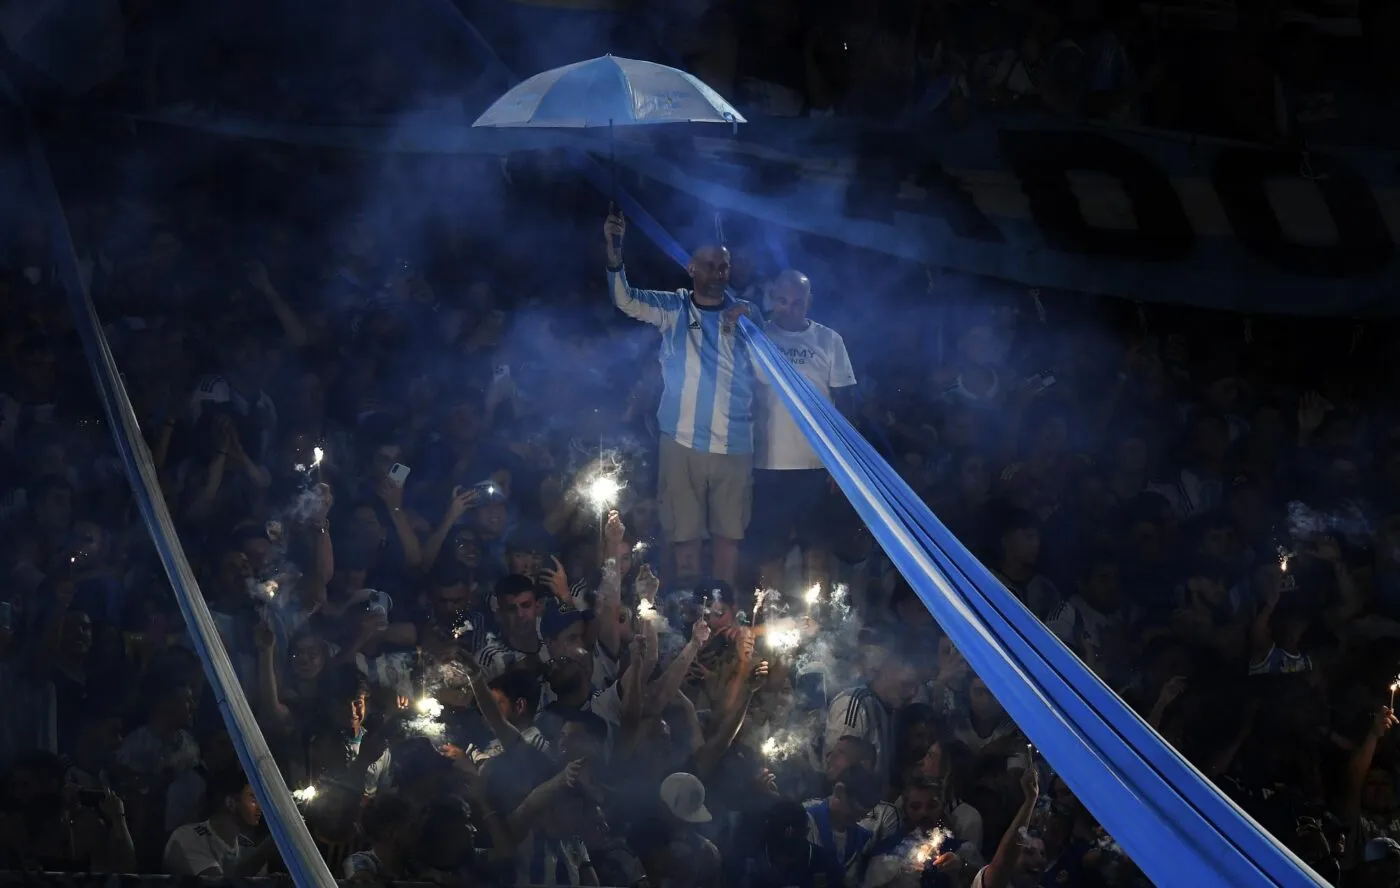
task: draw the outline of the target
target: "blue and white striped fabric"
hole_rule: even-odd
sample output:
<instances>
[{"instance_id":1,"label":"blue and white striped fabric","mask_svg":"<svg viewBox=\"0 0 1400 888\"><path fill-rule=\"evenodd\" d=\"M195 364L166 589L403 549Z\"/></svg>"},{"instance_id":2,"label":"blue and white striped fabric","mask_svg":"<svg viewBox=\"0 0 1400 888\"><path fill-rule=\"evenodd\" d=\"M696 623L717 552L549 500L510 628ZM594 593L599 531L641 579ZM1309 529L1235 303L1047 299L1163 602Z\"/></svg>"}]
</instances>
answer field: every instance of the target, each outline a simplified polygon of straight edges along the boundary
<instances>
[{"instance_id":1,"label":"blue and white striped fabric","mask_svg":"<svg viewBox=\"0 0 1400 888\"><path fill-rule=\"evenodd\" d=\"M614 304L628 316L658 328L663 336L660 352L664 389L658 414L659 430L682 446L713 454L747 454L753 452L753 401L756 379L748 348L737 334L737 326L724 324L723 311L737 303L728 298L719 308L703 308L695 304L688 290L666 291L640 290L629 286L624 271L608 272L609 288Z\"/></svg>"}]
</instances>

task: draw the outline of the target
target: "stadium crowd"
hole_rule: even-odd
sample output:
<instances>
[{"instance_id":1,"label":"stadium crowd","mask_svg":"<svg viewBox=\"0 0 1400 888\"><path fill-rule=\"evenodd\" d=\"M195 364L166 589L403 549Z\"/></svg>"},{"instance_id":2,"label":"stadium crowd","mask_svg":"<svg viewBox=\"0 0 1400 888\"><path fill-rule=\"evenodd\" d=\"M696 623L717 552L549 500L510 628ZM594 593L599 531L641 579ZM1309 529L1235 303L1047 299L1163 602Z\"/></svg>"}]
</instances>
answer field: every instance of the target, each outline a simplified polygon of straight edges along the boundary
<instances>
[{"instance_id":1,"label":"stadium crowd","mask_svg":"<svg viewBox=\"0 0 1400 888\"><path fill-rule=\"evenodd\" d=\"M78 259L128 388L181 538L248 700L332 872L350 881L677 888L1138 886L1146 881L963 660L839 494L734 329L745 314L852 420L1007 588L1207 776L1335 886L1400 886L1400 752L1392 709L1400 668L1400 419L1391 400L1390 330L1259 318L1245 328L1221 314L1148 309L946 275L811 239L782 268L755 231L698 247L683 274L601 209L597 195L548 154L514 158L388 157L181 135L143 124L100 163L70 137L55 159ZM0 253L0 600L0 869L247 877L283 869L121 468L58 282L47 219L31 210ZM1261 68L1243 65L1215 109L1184 102L1127 30L1070 34L1075 18L1133 26L1136 18L1033 4L1036 32L1013 42L971 4L925 4L910 23L830 22L796 40L779 3L753 5L763 23L738 22L727 5L696 3L680 53L725 92L771 114L895 114L925 104L1023 101L1078 116L1157 121L1276 142L1278 115L1257 115ZM281 108L287 86L232 38L216 53L164 39L181 21L133 3L145 98L157 105L211 88L228 107ZM366 85L333 84L360 113L403 111L396 97L425 90L369 55ZM913 34L907 70L882 67L891 34Z\"/></svg>"},{"instance_id":2,"label":"stadium crowd","mask_svg":"<svg viewBox=\"0 0 1400 888\"><path fill-rule=\"evenodd\" d=\"M556 170L520 165L490 200L506 231L530 230L528 243L491 230L411 225L434 188L494 171L473 159L384 162L391 199L374 216L333 213L353 201L344 166L286 149L217 143L225 164L256 157L275 210L222 187L181 184L121 202L84 192L69 201L77 247L188 552L247 695L333 871L355 880L676 885L1134 885L1141 875L1024 738L871 541L758 375L751 378L756 430L732 378L727 407L698 421L686 349L727 342L733 377L753 372L732 342L734 315L767 313L769 335L884 449L907 480L1016 595L1202 770L1316 869L1348 885L1395 885L1400 872L1390 685L1396 669L1396 420L1380 396L1387 365L1307 377L1272 361L1289 328L1218 339L1219 318L1163 317L1157 333L1105 321L1115 313L995 284L930 276L923 302L908 299L874 256L848 270L880 293L773 268L746 245L698 250L687 282L638 242L604 243L590 190ZM248 875L280 866L119 467L55 278L44 226L36 217L5 255L3 426L6 596L3 859L12 868ZM631 291L623 278L696 291ZM347 224L317 228L322 210ZM736 309L725 288L753 298Z\"/></svg>"}]
</instances>

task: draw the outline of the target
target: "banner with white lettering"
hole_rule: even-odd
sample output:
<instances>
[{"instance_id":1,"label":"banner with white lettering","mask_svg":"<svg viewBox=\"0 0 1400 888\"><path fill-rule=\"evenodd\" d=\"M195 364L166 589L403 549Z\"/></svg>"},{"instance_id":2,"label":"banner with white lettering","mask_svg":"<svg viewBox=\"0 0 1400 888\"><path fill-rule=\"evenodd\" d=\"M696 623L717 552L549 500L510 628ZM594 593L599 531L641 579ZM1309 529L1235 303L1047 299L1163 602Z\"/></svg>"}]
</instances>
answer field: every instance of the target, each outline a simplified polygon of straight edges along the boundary
<instances>
[{"instance_id":1,"label":"banner with white lettering","mask_svg":"<svg viewBox=\"0 0 1400 888\"><path fill-rule=\"evenodd\" d=\"M1400 153L1347 149L1283 150L1157 131L1089 127L1034 113L1010 112L983 116L970 126L935 131L889 128L845 120L765 120L741 126L737 135L722 127L638 128L618 131L617 162L721 210L939 267L1039 286L1244 312L1353 316L1400 315ZM373 150L448 153L505 153L536 148L576 146L606 155L605 138L594 132L480 130L418 118L374 126L302 126L217 118L162 115L159 120L227 134Z\"/></svg>"}]
</instances>

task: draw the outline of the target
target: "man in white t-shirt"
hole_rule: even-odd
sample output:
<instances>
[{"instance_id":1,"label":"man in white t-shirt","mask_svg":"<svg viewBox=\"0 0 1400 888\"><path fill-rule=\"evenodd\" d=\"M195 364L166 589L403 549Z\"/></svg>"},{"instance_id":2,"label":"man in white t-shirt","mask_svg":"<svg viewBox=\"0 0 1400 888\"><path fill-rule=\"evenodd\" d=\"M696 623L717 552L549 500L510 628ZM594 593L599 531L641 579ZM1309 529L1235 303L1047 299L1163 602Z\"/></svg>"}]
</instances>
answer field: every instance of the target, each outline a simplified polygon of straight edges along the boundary
<instances>
[{"instance_id":1,"label":"man in white t-shirt","mask_svg":"<svg viewBox=\"0 0 1400 888\"><path fill-rule=\"evenodd\" d=\"M806 562L804 584L824 575L827 532L847 519L844 499L833 488L822 462L799 428L770 380L760 371L762 390L754 489L755 514L751 534L756 543L765 585L781 587L782 560L795 545L801 548ZM822 395L848 414L856 380L843 339L837 332L806 317L811 305L811 283L803 273L791 269L781 273L772 286L769 297L771 316L763 330L797 371Z\"/></svg>"},{"instance_id":2,"label":"man in white t-shirt","mask_svg":"<svg viewBox=\"0 0 1400 888\"><path fill-rule=\"evenodd\" d=\"M261 875L278 851L271 837L256 845L247 835L261 822L261 810L252 789L240 771L210 776L208 783L208 799L212 813L208 820L181 826L172 833L164 852L164 869L168 875L226 878L238 878Z\"/></svg>"}]
</instances>

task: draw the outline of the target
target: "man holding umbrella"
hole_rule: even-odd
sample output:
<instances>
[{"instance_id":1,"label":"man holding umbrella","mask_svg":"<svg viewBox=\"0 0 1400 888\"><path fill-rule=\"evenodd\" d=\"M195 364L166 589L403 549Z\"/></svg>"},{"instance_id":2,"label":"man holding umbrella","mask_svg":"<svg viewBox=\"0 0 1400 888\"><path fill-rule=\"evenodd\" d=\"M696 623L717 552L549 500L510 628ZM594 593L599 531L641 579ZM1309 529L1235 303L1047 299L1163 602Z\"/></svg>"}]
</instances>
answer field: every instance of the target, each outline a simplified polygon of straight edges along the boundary
<instances>
[{"instance_id":1,"label":"man holding umbrella","mask_svg":"<svg viewBox=\"0 0 1400 888\"><path fill-rule=\"evenodd\" d=\"M713 562L710 578L734 584L739 548L750 517L752 495L754 366L737 327L739 317L756 310L729 295L730 253L722 244L706 244L692 254L687 268L694 290L658 291L629 287L623 267L622 244L626 221L615 211L605 222L609 290L614 304L628 316L659 328L661 335L660 359L664 388L657 419L661 435L658 492L661 524L674 548L677 580L700 578L700 554L704 539L712 540Z\"/></svg>"}]
</instances>

